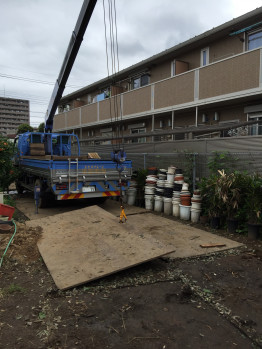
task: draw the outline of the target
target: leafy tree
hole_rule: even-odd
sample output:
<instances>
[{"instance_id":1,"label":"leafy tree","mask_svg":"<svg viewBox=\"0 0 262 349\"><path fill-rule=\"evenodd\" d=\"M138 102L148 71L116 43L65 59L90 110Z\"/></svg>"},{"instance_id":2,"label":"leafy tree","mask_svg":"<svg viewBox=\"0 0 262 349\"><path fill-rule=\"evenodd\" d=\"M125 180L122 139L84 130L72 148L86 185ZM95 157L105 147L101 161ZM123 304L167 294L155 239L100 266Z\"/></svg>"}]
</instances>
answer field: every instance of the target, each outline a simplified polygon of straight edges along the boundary
<instances>
[{"instance_id":1,"label":"leafy tree","mask_svg":"<svg viewBox=\"0 0 262 349\"><path fill-rule=\"evenodd\" d=\"M24 133L30 131L28 132L33 132L33 127L29 126L31 125L26 124L23 124L19 125L17 133L18 134Z\"/></svg>"},{"instance_id":2,"label":"leafy tree","mask_svg":"<svg viewBox=\"0 0 262 349\"><path fill-rule=\"evenodd\" d=\"M43 122L39 124L41 125L38 126L38 132L44 132L45 128L45 123Z\"/></svg>"},{"instance_id":3,"label":"leafy tree","mask_svg":"<svg viewBox=\"0 0 262 349\"><path fill-rule=\"evenodd\" d=\"M13 156L15 151L13 143L6 138L0 136L0 169L1 167L0 176L0 190L5 191L3 190L8 190L9 185L15 181L18 175L18 170L14 165L12 159Z\"/></svg>"}]
</instances>

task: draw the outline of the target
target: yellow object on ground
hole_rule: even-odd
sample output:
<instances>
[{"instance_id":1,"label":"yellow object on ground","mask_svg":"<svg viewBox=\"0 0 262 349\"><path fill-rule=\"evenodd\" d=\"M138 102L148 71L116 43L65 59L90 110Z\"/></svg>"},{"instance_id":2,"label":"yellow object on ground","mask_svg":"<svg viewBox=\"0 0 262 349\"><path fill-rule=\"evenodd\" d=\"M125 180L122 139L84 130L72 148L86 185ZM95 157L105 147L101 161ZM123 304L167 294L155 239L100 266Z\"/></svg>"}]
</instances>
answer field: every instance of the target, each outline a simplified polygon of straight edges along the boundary
<instances>
[{"instance_id":1,"label":"yellow object on ground","mask_svg":"<svg viewBox=\"0 0 262 349\"><path fill-rule=\"evenodd\" d=\"M123 223L123 218L125 218L125 223L127 220L127 218L125 213L124 208L125 207L121 206L121 211L119 223Z\"/></svg>"}]
</instances>

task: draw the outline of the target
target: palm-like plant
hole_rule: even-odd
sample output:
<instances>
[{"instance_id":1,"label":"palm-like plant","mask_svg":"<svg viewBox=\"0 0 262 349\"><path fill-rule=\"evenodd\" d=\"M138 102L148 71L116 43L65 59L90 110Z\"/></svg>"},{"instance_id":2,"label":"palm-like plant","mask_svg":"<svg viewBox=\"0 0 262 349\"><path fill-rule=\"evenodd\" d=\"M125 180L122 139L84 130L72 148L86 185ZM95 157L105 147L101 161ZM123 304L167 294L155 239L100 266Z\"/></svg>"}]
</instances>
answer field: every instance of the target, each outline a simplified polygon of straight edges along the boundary
<instances>
[{"instance_id":1,"label":"palm-like plant","mask_svg":"<svg viewBox=\"0 0 262 349\"><path fill-rule=\"evenodd\" d=\"M247 214L248 223L255 224L257 224L261 223L262 203L262 178L260 175L256 174L257 175L249 176L249 177L247 181L246 188L245 203Z\"/></svg>"},{"instance_id":2,"label":"palm-like plant","mask_svg":"<svg viewBox=\"0 0 262 349\"><path fill-rule=\"evenodd\" d=\"M233 172L227 175L224 170L218 170L219 175L216 186L216 193L219 198L223 202L226 212L228 219L234 219L237 214L241 198L241 189L240 182L242 175L237 172Z\"/></svg>"}]
</instances>

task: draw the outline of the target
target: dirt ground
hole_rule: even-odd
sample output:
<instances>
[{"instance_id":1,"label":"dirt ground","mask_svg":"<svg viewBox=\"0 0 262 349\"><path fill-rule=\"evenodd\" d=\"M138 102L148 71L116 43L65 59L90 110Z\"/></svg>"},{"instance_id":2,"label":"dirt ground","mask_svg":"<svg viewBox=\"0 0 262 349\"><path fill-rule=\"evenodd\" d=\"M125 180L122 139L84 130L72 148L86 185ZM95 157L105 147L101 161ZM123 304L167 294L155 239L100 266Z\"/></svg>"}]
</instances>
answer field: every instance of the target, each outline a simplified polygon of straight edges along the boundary
<instances>
[{"instance_id":1,"label":"dirt ground","mask_svg":"<svg viewBox=\"0 0 262 349\"><path fill-rule=\"evenodd\" d=\"M158 259L79 287L63 292L56 289L55 285L38 251L36 243L41 234L41 229L37 228L26 229L24 223L17 223L17 234L7 253L0 270L0 348L50 348L54 349L63 348L113 348L117 349L130 348L134 349L204 348L262 348L262 283L261 274L262 240L250 241L243 235L229 235L223 230L214 232L244 243L244 247L197 257L171 260L166 258ZM12 234L0 234L0 256L1 256ZM24 218L20 214L19 221Z\"/></svg>"}]
</instances>

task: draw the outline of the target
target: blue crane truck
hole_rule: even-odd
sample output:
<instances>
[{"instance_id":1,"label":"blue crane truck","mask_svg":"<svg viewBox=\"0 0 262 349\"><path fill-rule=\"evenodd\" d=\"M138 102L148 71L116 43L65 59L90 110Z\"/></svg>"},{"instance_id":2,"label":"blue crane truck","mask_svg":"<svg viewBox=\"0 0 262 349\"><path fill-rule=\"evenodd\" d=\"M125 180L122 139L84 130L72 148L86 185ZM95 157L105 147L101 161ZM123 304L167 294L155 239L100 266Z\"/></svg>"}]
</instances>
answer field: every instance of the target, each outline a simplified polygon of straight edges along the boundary
<instances>
[{"instance_id":1,"label":"blue crane truck","mask_svg":"<svg viewBox=\"0 0 262 349\"><path fill-rule=\"evenodd\" d=\"M97 0L84 0L75 28L70 39L63 63L51 97L46 116L44 133L32 132L27 132L18 136L18 151L15 159L15 163L21 172L16 184L18 192L22 192L24 188L38 193L37 197L38 207L45 207L52 198L59 200L94 198L105 198L111 196L122 196L122 191L128 188L132 173L132 165L131 161L126 160L126 154L122 149L112 150L111 159L107 160L100 159L99 155L95 153L90 153L80 156L80 147L78 137L74 134L52 133L54 116L79 49L87 26L92 15Z\"/></svg>"},{"instance_id":2,"label":"blue crane truck","mask_svg":"<svg viewBox=\"0 0 262 349\"><path fill-rule=\"evenodd\" d=\"M117 161L100 159L97 153L90 153L81 157L78 137L73 134L47 133L27 132L18 136L18 150L15 161L20 170L20 176L16 184L17 189L20 194L24 189L34 191L36 186L40 188L39 207L45 207L52 198L60 200L96 198L106 198L112 196L120 196L122 190L124 191L128 188L132 173L132 164L130 160L120 159L121 167Z\"/></svg>"}]
</instances>

